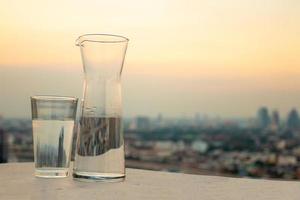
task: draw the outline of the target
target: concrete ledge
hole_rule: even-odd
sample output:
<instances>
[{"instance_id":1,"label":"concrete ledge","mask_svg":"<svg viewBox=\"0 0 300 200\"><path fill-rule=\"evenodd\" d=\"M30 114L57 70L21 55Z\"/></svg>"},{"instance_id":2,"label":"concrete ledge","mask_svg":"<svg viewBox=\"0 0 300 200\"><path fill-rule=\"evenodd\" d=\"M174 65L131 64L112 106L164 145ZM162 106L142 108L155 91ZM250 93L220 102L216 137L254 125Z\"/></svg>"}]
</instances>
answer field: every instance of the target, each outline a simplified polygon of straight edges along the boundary
<instances>
[{"instance_id":1,"label":"concrete ledge","mask_svg":"<svg viewBox=\"0 0 300 200\"><path fill-rule=\"evenodd\" d=\"M168 199L173 200L182 199L219 200L270 200L300 200L300 182L245 179L196 175L191 175L163 172L157 172L145 170L127 169L127 174L126 181L119 183L88 183L75 181L70 177L62 179L41 179L33 177L33 163L16 163L12 164L0 164L0 200L14 200L18 199L27 200L61 200L92 200L96 199L103 200L141 200Z\"/></svg>"}]
</instances>

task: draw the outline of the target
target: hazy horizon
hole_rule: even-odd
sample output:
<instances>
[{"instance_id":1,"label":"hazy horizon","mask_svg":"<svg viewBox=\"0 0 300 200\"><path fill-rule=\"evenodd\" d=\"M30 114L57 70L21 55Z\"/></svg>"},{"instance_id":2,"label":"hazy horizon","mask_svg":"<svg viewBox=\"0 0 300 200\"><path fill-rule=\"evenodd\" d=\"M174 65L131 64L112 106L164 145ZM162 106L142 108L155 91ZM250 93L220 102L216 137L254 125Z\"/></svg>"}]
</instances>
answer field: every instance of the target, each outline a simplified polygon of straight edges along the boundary
<instances>
[{"instance_id":1,"label":"hazy horizon","mask_svg":"<svg viewBox=\"0 0 300 200\"><path fill-rule=\"evenodd\" d=\"M225 118L255 117L258 109L262 106L268 107L270 112L277 109L284 118L292 108L299 108L297 105L300 100L300 93L296 93L286 96L280 91L252 90L248 88L249 91L243 91L237 90L230 93L220 90L219 87L232 88L232 84L226 80L202 79L190 79L184 78L173 80L169 77L163 77L153 74L150 76L146 77L124 69L122 78L123 88L123 112L125 117L132 117L140 115L150 116L154 117L160 113L167 117L192 117L197 113L213 117L219 116ZM60 69L43 69L42 65L41 67L12 68L0 68L0 79L3 84L0 85L1 97L0 114L5 117L30 117L30 104L29 97L33 95L42 94L60 95L82 97L82 73L81 66L76 66L71 70L67 68ZM184 86L180 84L184 81ZM197 93L192 92L197 89Z\"/></svg>"}]
</instances>

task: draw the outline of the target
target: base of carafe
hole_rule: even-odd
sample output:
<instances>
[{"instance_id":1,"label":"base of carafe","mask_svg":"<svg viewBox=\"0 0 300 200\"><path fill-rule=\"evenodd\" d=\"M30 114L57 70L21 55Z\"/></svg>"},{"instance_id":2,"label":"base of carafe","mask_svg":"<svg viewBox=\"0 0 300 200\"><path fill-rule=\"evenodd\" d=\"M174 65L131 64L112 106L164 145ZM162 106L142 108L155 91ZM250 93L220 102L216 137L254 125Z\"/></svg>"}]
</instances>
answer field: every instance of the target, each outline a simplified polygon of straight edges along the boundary
<instances>
[{"instance_id":1,"label":"base of carafe","mask_svg":"<svg viewBox=\"0 0 300 200\"><path fill-rule=\"evenodd\" d=\"M121 182L125 180L125 174L111 173L105 173L87 172L82 172L74 171L73 174L74 181L75 180L87 182Z\"/></svg>"}]
</instances>

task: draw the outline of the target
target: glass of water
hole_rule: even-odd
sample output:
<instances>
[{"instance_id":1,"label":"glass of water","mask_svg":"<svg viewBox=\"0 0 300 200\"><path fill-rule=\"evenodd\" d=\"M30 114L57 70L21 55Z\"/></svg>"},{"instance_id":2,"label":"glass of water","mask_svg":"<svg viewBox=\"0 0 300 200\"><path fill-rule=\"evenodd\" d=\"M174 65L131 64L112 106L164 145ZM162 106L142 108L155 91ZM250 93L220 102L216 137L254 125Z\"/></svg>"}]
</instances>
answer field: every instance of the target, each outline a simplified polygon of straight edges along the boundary
<instances>
[{"instance_id":1,"label":"glass of water","mask_svg":"<svg viewBox=\"0 0 300 200\"><path fill-rule=\"evenodd\" d=\"M32 124L34 147L35 174L37 177L52 178L64 177L68 176L70 162L72 143L74 124L75 119L78 99L73 97L53 96L31 96L32 120Z\"/></svg>"}]
</instances>

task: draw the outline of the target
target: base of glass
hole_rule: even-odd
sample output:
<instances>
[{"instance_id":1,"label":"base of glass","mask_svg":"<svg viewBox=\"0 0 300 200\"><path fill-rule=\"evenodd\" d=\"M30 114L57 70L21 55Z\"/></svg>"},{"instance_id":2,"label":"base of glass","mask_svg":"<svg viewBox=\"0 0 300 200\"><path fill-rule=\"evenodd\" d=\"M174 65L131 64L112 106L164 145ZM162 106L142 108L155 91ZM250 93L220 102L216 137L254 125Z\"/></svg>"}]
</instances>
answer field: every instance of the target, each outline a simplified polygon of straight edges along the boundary
<instances>
[{"instance_id":1,"label":"base of glass","mask_svg":"<svg viewBox=\"0 0 300 200\"><path fill-rule=\"evenodd\" d=\"M63 178L67 177L69 173L67 169L36 169L35 172L35 176L41 178Z\"/></svg>"},{"instance_id":2,"label":"base of glass","mask_svg":"<svg viewBox=\"0 0 300 200\"><path fill-rule=\"evenodd\" d=\"M111 173L104 173L86 172L82 172L74 171L73 173L73 177L75 180L89 182L120 182L125 180L125 174Z\"/></svg>"}]
</instances>

